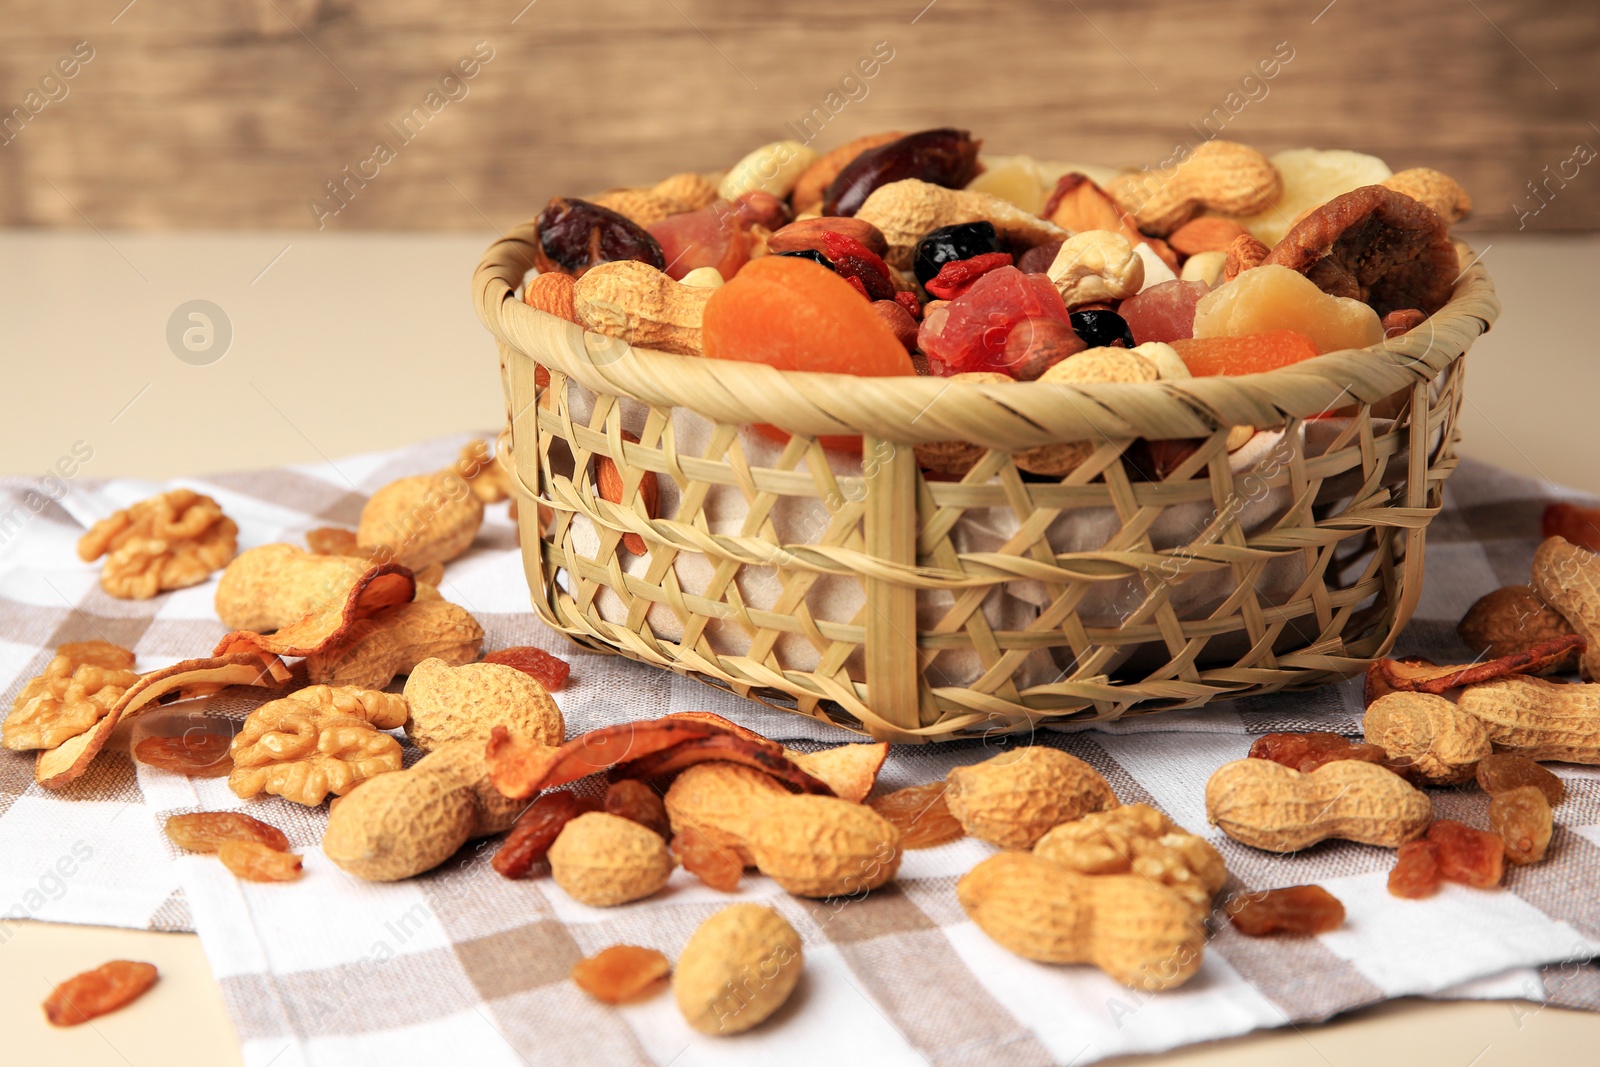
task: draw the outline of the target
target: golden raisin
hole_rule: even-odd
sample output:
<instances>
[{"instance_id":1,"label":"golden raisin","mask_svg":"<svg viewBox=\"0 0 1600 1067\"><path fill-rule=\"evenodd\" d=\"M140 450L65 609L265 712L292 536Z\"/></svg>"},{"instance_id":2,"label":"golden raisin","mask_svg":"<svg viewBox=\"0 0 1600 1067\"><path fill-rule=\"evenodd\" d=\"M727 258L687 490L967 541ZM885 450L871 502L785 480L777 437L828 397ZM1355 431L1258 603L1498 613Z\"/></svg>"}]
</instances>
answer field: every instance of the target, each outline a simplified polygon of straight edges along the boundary
<instances>
[{"instance_id":1,"label":"golden raisin","mask_svg":"<svg viewBox=\"0 0 1600 1067\"><path fill-rule=\"evenodd\" d=\"M1320 934L1336 929L1343 924L1345 913L1344 905L1324 888L1314 885L1303 885L1251 893L1239 894L1230 899L1225 906L1230 920L1244 935L1255 937L1278 933L1302 936Z\"/></svg>"},{"instance_id":2,"label":"golden raisin","mask_svg":"<svg viewBox=\"0 0 1600 1067\"><path fill-rule=\"evenodd\" d=\"M1498 884L1503 874L1504 844L1497 834L1481 831L1452 820L1437 820L1427 830L1427 840L1434 845L1440 875L1443 879L1483 889Z\"/></svg>"},{"instance_id":3,"label":"golden raisin","mask_svg":"<svg viewBox=\"0 0 1600 1067\"><path fill-rule=\"evenodd\" d=\"M947 782L935 781L902 789L870 800L867 805L900 830L902 849L931 848L957 839L965 835L962 826L949 811L945 797Z\"/></svg>"},{"instance_id":4,"label":"golden raisin","mask_svg":"<svg viewBox=\"0 0 1600 1067\"><path fill-rule=\"evenodd\" d=\"M1558 805L1564 797L1564 787L1560 778L1534 761L1522 756L1505 753L1496 753L1481 758L1476 765L1476 778L1481 790L1492 795L1525 786L1536 786L1543 792L1551 808Z\"/></svg>"},{"instance_id":5,"label":"golden raisin","mask_svg":"<svg viewBox=\"0 0 1600 1067\"><path fill-rule=\"evenodd\" d=\"M1408 899L1419 899L1431 896L1438 890L1441 880L1438 868L1436 846L1428 839L1419 839L1401 845L1398 851L1396 865L1391 871L1388 878L1388 889L1391 895Z\"/></svg>"},{"instance_id":6,"label":"golden raisin","mask_svg":"<svg viewBox=\"0 0 1600 1067\"><path fill-rule=\"evenodd\" d=\"M740 857L728 849L718 845L691 826L685 826L671 841L671 850L686 870L693 874L709 887L725 892L731 892L737 889L743 874L743 863Z\"/></svg>"},{"instance_id":7,"label":"golden raisin","mask_svg":"<svg viewBox=\"0 0 1600 1067\"><path fill-rule=\"evenodd\" d=\"M609 784L602 807L605 812L625 818L651 829L665 839L671 837L671 828L662 797L651 787L642 781L627 779Z\"/></svg>"},{"instance_id":8,"label":"golden raisin","mask_svg":"<svg viewBox=\"0 0 1600 1067\"><path fill-rule=\"evenodd\" d=\"M304 536L311 553L320 555L347 556L355 557L365 555L358 547L357 535L355 531L338 527L321 527L310 531Z\"/></svg>"},{"instance_id":9,"label":"golden raisin","mask_svg":"<svg viewBox=\"0 0 1600 1067\"><path fill-rule=\"evenodd\" d=\"M1382 764L1387 760L1387 753L1378 745L1367 743L1355 743L1336 733L1319 731L1300 733L1275 732L1262 735L1252 744L1248 754L1249 758L1260 758L1283 764L1306 774L1325 764L1339 760L1357 760Z\"/></svg>"},{"instance_id":10,"label":"golden raisin","mask_svg":"<svg viewBox=\"0 0 1600 1067\"><path fill-rule=\"evenodd\" d=\"M158 970L154 965L143 962L115 960L68 979L55 987L42 1005L48 1021L55 1026L73 1026L124 1007L144 994L158 979Z\"/></svg>"},{"instance_id":11,"label":"golden raisin","mask_svg":"<svg viewBox=\"0 0 1600 1067\"><path fill-rule=\"evenodd\" d=\"M1543 859L1553 832L1553 819L1550 805L1546 796L1536 785L1526 785L1493 794L1489 808L1489 820L1491 827L1503 841L1506 860L1517 865L1533 864Z\"/></svg>"},{"instance_id":12,"label":"golden raisin","mask_svg":"<svg viewBox=\"0 0 1600 1067\"><path fill-rule=\"evenodd\" d=\"M596 999L607 1004L617 1004L637 1000L657 992L663 987L670 973L670 963L663 954L653 949L629 945L615 945L602 950L595 955L579 961L571 970L571 977L578 986Z\"/></svg>"},{"instance_id":13,"label":"golden raisin","mask_svg":"<svg viewBox=\"0 0 1600 1067\"><path fill-rule=\"evenodd\" d=\"M227 840L218 845L218 854L223 865L237 877L244 880L263 882L284 882L298 879L302 870L302 861L299 855L277 850L255 841Z\"/></svg>"},{"instance_id":14,"label":"golden raisin","mask_svg":"<svg viewBox=\"0 0 1600 1067\"><path fill-rule=\"evenodd\" d=\"M230 751L232 735L197 731L191 731L178 736L149 736L138 742L132 751L137 762L192 778L209 778L227 775L233 767Z\"/></svg>"},{"instance_id":15,"label":"golden raisin","mask_svg":"<svg viewBox=\"0 0 1600 1067\"><path fill-rule=\"evenodd\" d=\"M216 852L222 843L228 841L244 841L257 843L277 851L287 851L290 843L283 832L272 826L240 812L199 812L170 816L164 826L168 837L181 847L192 852Z\"/></svg>"},{"instance_id":16,"label":"golden raisin","mask_svg":"<svg viewBox=\"0 0 1600 1067\"><path fill-rule=\"evenodd\" d=\"M570 664L534 646L515 646L486 654L483 658L483 662L510 666L532 677L543 684L548 691L561 690L570 674Z\"/></svg>"},{"instance_id":17,"label":"golden raisin","mask_svg":"<svg viewBox=\"0 0 1600 1067\"><path fill-rule=\"evenodd\" d=\"M526 877L534 865L544 860L549 849L567 822L581 814L601 809L601 801L594 797L580 797L568 791L554 791L543 794L519 817L491 862L494 869L504 877L514 879Z\"/></svg>"}]
</instances>

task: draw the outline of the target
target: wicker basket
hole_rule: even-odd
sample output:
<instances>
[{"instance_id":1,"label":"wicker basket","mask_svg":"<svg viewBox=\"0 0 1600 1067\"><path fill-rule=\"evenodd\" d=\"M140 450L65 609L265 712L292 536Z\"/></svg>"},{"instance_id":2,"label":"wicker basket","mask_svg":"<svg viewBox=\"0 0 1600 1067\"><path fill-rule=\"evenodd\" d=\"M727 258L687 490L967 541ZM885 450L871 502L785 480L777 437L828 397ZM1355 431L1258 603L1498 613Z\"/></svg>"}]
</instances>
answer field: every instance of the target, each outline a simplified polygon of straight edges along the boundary
<instances>
[{"instance_id":1,"label":"wicker basket","mask_svg":"<svg viewBox=\"0 0 1600 1067\"><path fill-rule=\"evenodd\" d=\"M536 235L530 221L489 248L473 279L478 314L498 340L509 425L499 450L518 498L524 566L538 617L582 645L668 668L754 699L893 741L941 740L1058 722L1107 719L1340 680L1389 651L1420 597L1425 528L1440 506L1443 482L1454 467L1463 352L1499 313L1487 272L1476 262L1460 277L1451 303L1415 332L1364 351L1334 352L1273 373L1132 385L977 384L933 378L869 378L779 371L763 364L707 360L638 349L532 309L517 299ZM1137 439L1205 438L1200 448L1161 482L1131 479L1121 456ZM1067 477L1047 482L1021 473L1009 455L1040 444L1098 441L1094 454ZM938 481L920 472L911 445L955 438L989 450L963 480ZM1275 462L1240 473L1224 445L1232 426L1283 427ZM624 475L623 503L610 503L597 492L593 459L609 456ZM655 472L673 507L650 520L636 494L643 471ZM818 435L861 433L863 463L821 448ZM1163 514L1188 508L1190 536L1158 545ZM963 523L1004 518L1003 540L975 547ZM1024 618L992 607L1014 591L1032 597ZM783 448L747 428L764 422L795 435ZM1263 493L1280 502L1267 521L1243 518ZM741 514L711 521L709 501L733 498ZM636 558L621 546L625 533L643 536L650 554ZM1107 589L1122 589L1121 609L1108 622L1103 607ZM1294 578L1264 596L1273 568ZM753 584L777 592L758 604L748 594ZM1185 597L1188 583L1205 583L1207 597ZM549 371L549 387L536 387L536 363Z\"/></svg>"}]
</instances>

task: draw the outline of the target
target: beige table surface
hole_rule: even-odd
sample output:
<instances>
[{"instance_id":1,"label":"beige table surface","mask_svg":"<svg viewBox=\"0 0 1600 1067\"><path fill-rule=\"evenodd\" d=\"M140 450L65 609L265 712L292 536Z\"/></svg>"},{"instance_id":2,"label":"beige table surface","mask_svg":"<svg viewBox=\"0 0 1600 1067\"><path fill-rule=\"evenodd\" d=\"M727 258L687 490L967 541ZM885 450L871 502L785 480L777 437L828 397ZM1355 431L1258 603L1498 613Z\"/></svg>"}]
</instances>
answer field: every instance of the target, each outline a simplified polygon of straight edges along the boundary
<instances>
[{"instance_id":1,"label":"beige table surface","mask_svg":"<svg viewBox=\"0 0 1600 1067\"><path fill-rule=\"evenodd\" d=\"M499 426L503 412L493 348L471 310L467 283L480 251L494 236L487 226L479 236L0 234L0 474L41 474L80 441L94 449L81 477L162 477L303 462L401 445L424 437ZM23 922L0 948L0 1063L223 1067L241 1062L221 1000L195 936ZM1495 234L1478 242L1507 310L1496 329L1472 350L1465 426L1465 454L1600 496L1600 237L1557 239ZM1469 1067L1544 1062L1593 1062L1600 1017L1514 1002L1439 1003L1408 998L1320 1025L1285 1029L1125 1062L1191 1065L1366 1067L1377 1061ZM37 1007L53 983L113 957L155 961L164 980L136 1007L71 1031L52 1030ZM233 338L217 359L218 315L209 352L185 349L180 334L203 323L180 319L175 353L167 328L175 310L195 299L220 307Z\"/></svg>"}]
</instances>

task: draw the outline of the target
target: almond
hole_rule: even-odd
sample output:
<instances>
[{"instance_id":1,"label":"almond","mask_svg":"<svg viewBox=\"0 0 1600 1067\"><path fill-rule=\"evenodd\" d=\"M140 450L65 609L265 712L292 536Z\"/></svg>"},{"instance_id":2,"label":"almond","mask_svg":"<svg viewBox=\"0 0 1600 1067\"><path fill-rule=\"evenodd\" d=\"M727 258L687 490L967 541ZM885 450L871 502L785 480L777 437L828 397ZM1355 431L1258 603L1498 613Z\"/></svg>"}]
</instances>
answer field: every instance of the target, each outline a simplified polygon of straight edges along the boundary
<instances>
[{"instance_id":1,"label":"almond","mask_svg":"<svg viewBox=\"0 0 1600 1067\"><path fill-rule=\"evenodd\" d=\"M604 455L596 458L595 478L601 497L614 504L623 504L625 487L623 477L613 460ZM638 488L638 494L644 505L647 517L655 519L659 512L659 486L656 473L646 471L643 475ZM648 553L647 545L640 535L631 532L623 535L623 546L632 554L642 556ZM622 431L622 438L631 443L639 443L639 437L627 431Z\"/></svg>"}]
</instances>

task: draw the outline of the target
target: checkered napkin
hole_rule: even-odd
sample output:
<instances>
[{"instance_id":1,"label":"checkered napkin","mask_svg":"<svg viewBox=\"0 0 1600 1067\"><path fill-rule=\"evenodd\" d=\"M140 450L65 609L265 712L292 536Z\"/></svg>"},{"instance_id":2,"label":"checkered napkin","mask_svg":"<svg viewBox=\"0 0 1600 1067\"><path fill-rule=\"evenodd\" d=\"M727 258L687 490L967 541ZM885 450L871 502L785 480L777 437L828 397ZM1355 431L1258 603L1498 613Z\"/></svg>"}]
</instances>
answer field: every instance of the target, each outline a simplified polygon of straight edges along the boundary
<instances>
[{"instance_id":1,"label":"checkered napkin","mask_svg":"<svg viewBox=\"0 0 1600 1067\"><path fill-rule=\"evenodd\" d=\"M1249 940L1220 924L1195 979L1156 997L1121 988L1092 968L1037 965L1007 954L964 918L954 882L992 849L971 839L906 855L897 882L862 899L806 902L752 874L735 897L711 891L680 870L657 897L620 908L593 909L572 901L546 877L508 883L487 865L496 842L478 842L435 871L397 884L365 884L336 869L317 850L326 814L269 797L248 809L284 829L305 859L306 876L294 886L239 883L211 857L179 854L158 830L175 811L244 807L219 780L188 780L138 766L110 749L84 778L55 794L32 785L32 758L0 751L0 916L198 931L251 1065L446 1063L494 1064L828 1062L979 1064L1079 1063L1306 1021L1397 996L1516 997L1600 1011L1600 920L1600 770L1557 766L1569 790L1547 861L1510 872L1501 891L1448 886L1427 902L1400 901L1385 892L1391 851L1336 841L1285 857L1241 847L1206 826L1202 798L1206 777L1268 730L1359 730L1359 684L1349 684L1036 737L1096 765L1124 802L1150 802L1221 849L1238 890L1317 882L1343 900L1349 917L1341 930L1310 940ZM0 677L9 678L2 708L62 641L102 637L135 648L143 670L207 651L224 630L212 613L210 584L140 603L108 599L72 551L84 523L170 486L130 481L71 485L58 502L31 481L0 481ZM655 947L675 958L698 923L734 899L771 903L805 941L806 971L794 995L773 1021L737 1038L709 1039L688 1031L668 994L619 1009L595 1004L566 979L577 958L619 941ZM535 643L572 661L573 677L559 698L571 732L666 711L708 708L800 747L852 736L617 657L578 652L532 618L512 524L493 506L474 551L450 565L442 592L482 620L489 648ZM1448 482L1446 510L1429 529L1426 591L1399 650L1447 661L1465 657L1452 626L1478 594L1526 579L1547 488L1469 461ZM241 547L298 537L314 526L355 523L365 494L398 476L443 467L464 441L459 438L325 464L183 481L217 498L241 527ZM979 742L896 749L880 776L887 789L923 782L988 754ZM1486 798L1467 790L1433 792L1437 813L1485 827ZM249 695L216 697L220 710L242 714L260 700Z\"/></svg>"}]
</instances>

